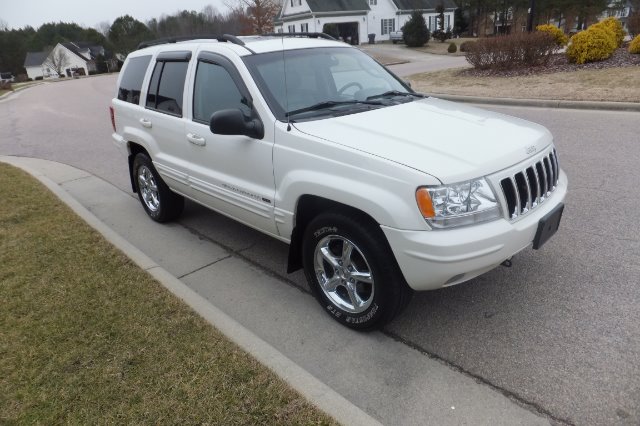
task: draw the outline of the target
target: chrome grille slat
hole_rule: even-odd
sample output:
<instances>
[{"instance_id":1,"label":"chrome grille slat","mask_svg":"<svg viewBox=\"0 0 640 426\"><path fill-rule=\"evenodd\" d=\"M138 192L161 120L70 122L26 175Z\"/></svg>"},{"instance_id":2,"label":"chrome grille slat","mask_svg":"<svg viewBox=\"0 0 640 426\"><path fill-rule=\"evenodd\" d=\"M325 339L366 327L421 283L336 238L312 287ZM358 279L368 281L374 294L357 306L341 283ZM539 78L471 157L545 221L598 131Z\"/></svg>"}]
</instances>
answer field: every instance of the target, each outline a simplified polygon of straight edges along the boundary
<instances>
[{"instance_id":1,"label":"chrome grille slat","mask_svg":"<svg viewBox=\"0 0 640 426\"><path fill-rule=\"evenodd\" d=\"M500 185L507 204L507 214L510 220L513 221L535 209L546 200L557 187L560 173L559 164L555 148L543 157L521 169L517 170L506 176L500 181Z\"/></svg>"}]
</instances>

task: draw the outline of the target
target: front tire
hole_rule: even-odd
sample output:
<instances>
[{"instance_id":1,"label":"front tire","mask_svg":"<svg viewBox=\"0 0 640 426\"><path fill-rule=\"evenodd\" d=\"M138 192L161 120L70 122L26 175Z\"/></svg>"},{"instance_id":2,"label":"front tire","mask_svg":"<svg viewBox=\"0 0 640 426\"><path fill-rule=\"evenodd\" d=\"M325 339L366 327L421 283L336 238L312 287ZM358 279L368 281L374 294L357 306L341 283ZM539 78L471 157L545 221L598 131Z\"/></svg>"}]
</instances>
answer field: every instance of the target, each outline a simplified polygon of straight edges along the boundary
<instances>
[{"instance_id":1,"label":"front tire","mask_svg":"<svg viewBox=\"0 0 640 426\"><path fill-rule=\"evenodd\" d=\"M400 313L409 302L412 292L406 283L385 238L380 228L359 216L337 212L322 214L311 221L305 231L303 243L303 264L306 277L316 298L326 311L336 320L347 327L358 330L368 330L382 327Z\"/></svg>"},{"instance_id":2,"label":"front tire","mask_svg":"<svg viewBox=\"0 0 640 426\"><path fill-rule=\"evenodd\" d=\"M162 223L177 219L183 211L184 205L184 198L181 196L172 192L157 172L149 156L143 153L136 154L133 164L133 175L139 199L148 216L155 221Z\"/></svg>"}]
</instances>

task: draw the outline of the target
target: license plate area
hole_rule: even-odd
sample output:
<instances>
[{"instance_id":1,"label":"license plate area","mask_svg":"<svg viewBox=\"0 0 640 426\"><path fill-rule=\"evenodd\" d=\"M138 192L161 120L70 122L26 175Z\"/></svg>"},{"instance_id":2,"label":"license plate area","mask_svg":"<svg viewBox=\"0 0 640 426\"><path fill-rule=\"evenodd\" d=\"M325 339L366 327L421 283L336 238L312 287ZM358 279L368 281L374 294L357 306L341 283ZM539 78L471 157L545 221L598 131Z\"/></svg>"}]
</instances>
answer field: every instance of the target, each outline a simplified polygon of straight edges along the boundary
<instances>
[{"instance_id":1,"label":"license plate area","mask_svg":"<svg viewBox=\"0 0 640 426\"><path fill-rule=\"evenodd\" d=\"M564 204L562 203L555 208L541 219L540 219L535 237L533 243L533 249L537 250L540 248L555 234L559 227L564 208Z\"/></svg>"}]
</instances>

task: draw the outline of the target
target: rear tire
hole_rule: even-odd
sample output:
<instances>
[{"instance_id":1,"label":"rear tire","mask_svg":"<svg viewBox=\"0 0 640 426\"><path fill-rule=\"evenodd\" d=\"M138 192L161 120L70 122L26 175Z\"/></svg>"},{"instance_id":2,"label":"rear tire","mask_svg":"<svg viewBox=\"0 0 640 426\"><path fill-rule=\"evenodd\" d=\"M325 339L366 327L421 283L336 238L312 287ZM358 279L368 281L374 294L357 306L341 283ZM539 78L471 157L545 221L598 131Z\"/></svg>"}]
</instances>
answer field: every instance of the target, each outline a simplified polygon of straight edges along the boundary
<instances>
[{"instance_id":1,"label":"rear tire","mask_svg":"<svg viewBox=\"0 0 640 426\"><path fill-rule=\"evenodd\" d=\"M184 205L184 198L181 196L172 192L157 172L149 156L143 153L140 153L135 156L133 164L133 176L139 200L149 217L155 221L162 223L177 219L183 211Z\"/></svg>"},{"instance_id":2,"label":"rear tire","mask_svg":"<svg viewBox=\"0 0 640 426\"><path fill-rule=\"evenodd\" d=\"M408 287L384 236L379 227L356 214L350 214L339 212L322 213L312 220L305 230L302 251L305 275L317 300L334 319L347 327L358 330L369 330L379 328L389 322L405 308L411 298L412 290Z\"/></svg>"}]
</instances>

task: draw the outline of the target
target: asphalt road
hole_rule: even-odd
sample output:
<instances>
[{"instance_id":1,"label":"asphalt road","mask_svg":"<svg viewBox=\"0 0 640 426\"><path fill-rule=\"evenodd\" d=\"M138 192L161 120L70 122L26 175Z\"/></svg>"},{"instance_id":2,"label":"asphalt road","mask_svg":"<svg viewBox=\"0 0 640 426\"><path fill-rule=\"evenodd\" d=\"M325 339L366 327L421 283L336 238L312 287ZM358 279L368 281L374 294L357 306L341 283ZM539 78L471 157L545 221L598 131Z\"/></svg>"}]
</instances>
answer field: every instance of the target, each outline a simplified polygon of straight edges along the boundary
<instances>
[{"instance_id":1,"label":"asphalt road","mask_svg":"<svg viewBox=\"0 0 640 426\"><path fill-rule=\"evenodd\" d=\"M575 424L640 424L640 224L636 191L640 186L640 113L489 107L546 125L554 134L562 168L568 173L570 188L560 232L539 251L526 250L514 257L513 268L499 268L464 285L416 295L407 310L385 330L387 335L430 355L510 396L532 410L539 410L557 421ZM115 75L48 84L22 92L11 100L0 100L0 154L51 159L89 171L128 192L127 164L111 143L108 104L114 90ZM285 275L287 246L190 203L180 224L231 249L240 251L251 262L283 280L283 285L294 284L306 289L302 274Z\"/></svg>"}]
</instances>

